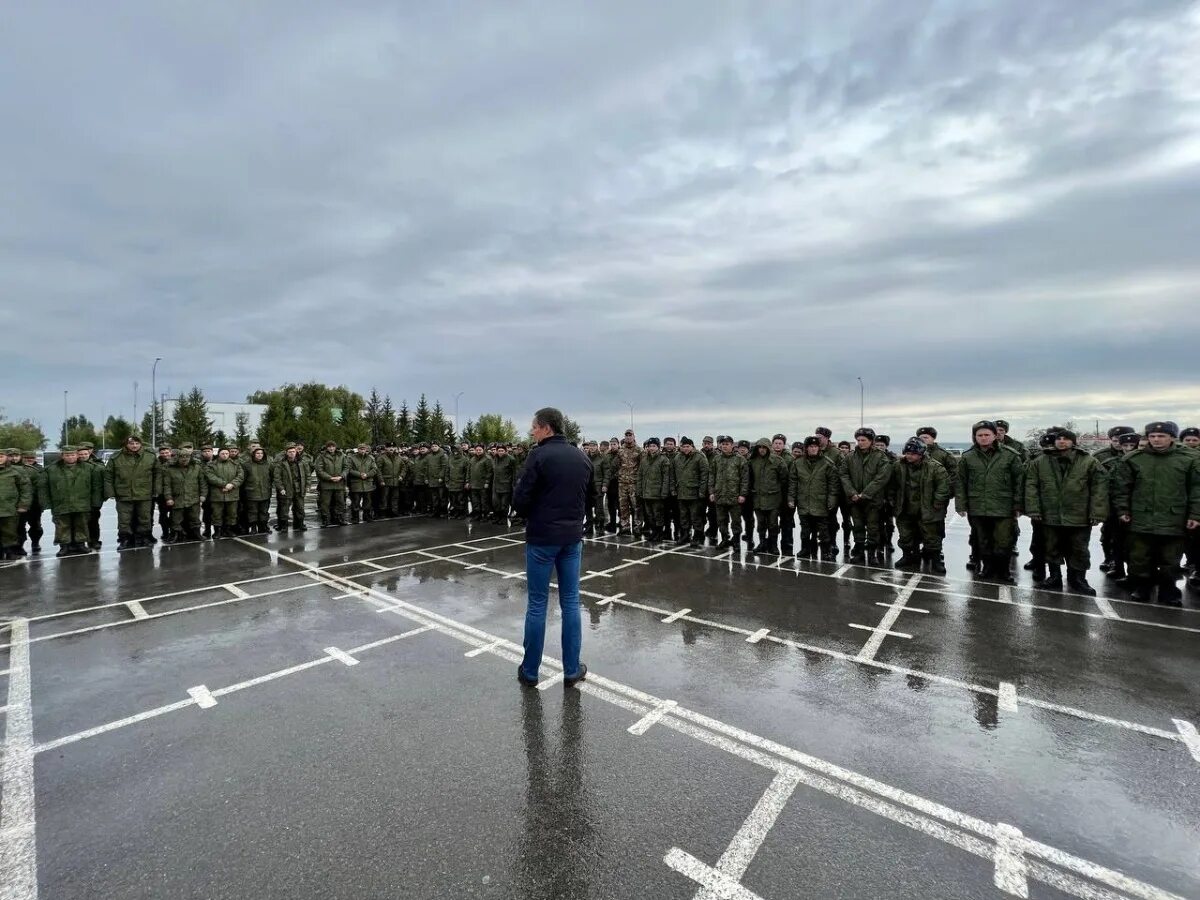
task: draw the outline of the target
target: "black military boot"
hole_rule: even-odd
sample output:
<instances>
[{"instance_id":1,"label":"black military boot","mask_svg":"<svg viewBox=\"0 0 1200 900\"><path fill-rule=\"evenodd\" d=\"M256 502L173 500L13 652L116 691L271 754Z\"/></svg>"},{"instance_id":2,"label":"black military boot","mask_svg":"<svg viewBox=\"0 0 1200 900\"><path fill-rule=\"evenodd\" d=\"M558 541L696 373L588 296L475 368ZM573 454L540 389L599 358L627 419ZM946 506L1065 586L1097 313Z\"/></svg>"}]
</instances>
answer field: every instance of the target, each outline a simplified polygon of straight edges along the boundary
<instances>
[{"instance_id":1,"label":"black military boot","mask_svg":"<svg viewBox=\"0 0 1200 900\"><path fill-rule=\"evenodd\" d=\"M1115 564L1109 555L1106 554L1099 566L1099 570L1107 574Z\"/></svg>"},{"instance_id":2,"label":"black military boot","mask_svg":"<svg viewBox=\"0 0 1200 900\"><path fill-rule=\"evenodd\" d=\"M1032 573L1032 578L1035 583L1040 583L1044 582L1047 576L1047 570L1044 561L1032 562L1025 567Z\"/></svg>"},{"instance_id":3,"label":"black military boot","mask_svg":"<svg viewBox=\"0 0 1200 900\"><path fill-rule=\"evenodd\" d=\"M898 560L895 561L894 567L899 570L913 570L919 568L921 561L921 557L915 552L906 549Z\"/></svg>"},{"instance_id":4,"label":"black military boot","mask_svg":"<svg viewBox=\"0 0 1200 900\"><path fill-rule=\"evenodd\" d=\"M829 544L820 548L820 559L827 561L832 561L836 559L837 555L837 549L836 544Z\"/></svg>"},{"instance_id":5,"label":"black military boot","mask_svg":"<svg viewBox=\"0 0 1200 900\"><path fill-rule=\"evenodd\" d=\"M723 550L728 549L733 546L733 541L728 538L723 538L717 546L716 550Z\"/></svg>"},{"instance_id":6,"label":"black military boot","mask_svg":"<svg viewBox=\"0 0 1200 900\"><path fill-rule=\"evenodd\" d=\"M1113 561L1109 569L1105 571L1106 577L1119 581L1127 578L1126 568L1123 561Z\"/></svg>"},{"instance_id":7,"label":"black military boot","mask_svg":"<svg viewBox=\"0 0 1200 900\"><path fill-rule=\"evenodd\" d=\"M1168 576L1164 576L1160 578L1158 589L1158 603L1165 606L1178 607L1182 607L1182 593L1176 583L1175 578Z\"/></svg>"},{"instance_id":8,"label":"black military boot","mask_svg":"<svg viewBox=\"0 0 1200 900\"><path fill-rule=\"evenodd\" d=\"M1086 571L1074 569L1068 567L1067 572L1067 582L1070 589L1074 592L1088 596L1096 596L1097 593L1095 589L1091 587L1086 578Z\"/></svg>"},{"instance_id":9,"label":"black military boot","mask_svg":"<svg viewBox=\"0 0 1200 900\"><path fill-rule=\"evenodd\" d=\"M1186 578L1186 586L1190 591L1200 593L1200 573L1195 573Z\"/></svg>"},{"instance_id":10,"label":"black military boot","mask_svg":"<svg viewBox=\"0 0 1200 900\"><path fill-rule=\"evenodd\" d=\"M947 574L947 572L943 557L940 553L931 553L926 556L930 573L933 574L943 576Z\"/></svg>"},{"instance_id":11,"label":"black military boot","mask_svg":"<svg viewBox=\"0 0 1200 900\"><path fill-rule=\"evenodd\" d=\"M1048 576L1041 585L1042 589L1057 591L1062 591L1064 588L1061 565L1056 564L1052 564L1047 567L1048 571Z\"/></svg>"},{"instance_id":12,"label":"black military boot","mask_svg":"<svg viewBox=\"0 0 1200 900\"><path fill-rule=\"evenodd\" d=\"M993 562L993 567L991 577L992 580L1002 584L1014 584L1015 580L1011 572L1012 560L1011 555L1002 553L995 556Z\"/></svg>"},{"instance_id":13,"label":"black military boot","mask_svg":"<svg viewBox=\"0 0 1200 900\"><path fill-rule=\"evenodd\" d=\"M849 555L847 561L852 564L863 564L867 562L866 550L861 546L855 546L852 551L849 551Z\"/></svg>"},{"instance_id":14,"label":"black military boot","mask_svg":"<svg viewBox=\"0 0 1200 900\"><path fill-rule=\"evenodd\" d=\"M283 532L288 530L289 526L289 522L286 520L279 520L276 525L274 529L278 532Z\"/></svg>"},{"instance_id":15,"label":"black military boot","mask_svg":"<svg viewBox=\"0 0 1200 900\"><path fill-rule=\"evenodd\" d=\"M1131 576L1127 579L1130 587L1130 599L1135 602L1148 603L1152 602L1153 596L1153 585L1148 579Z\"/></svg>"},{"instance_id":16,"label":"black military boot","mask_svg":"<svg viewBox=\"0 0 1200 900\"><path fill-rule=\"evenodd\" d=\"M212 539L212 527L210 524L204 526L203 531L203 539L208 540Z\"/></svg>"},{"instance_id":17,"label":"black military boot","mask_svg":"<svg viewBox=\"0 0 1200 900\"><path fill-rule=\"evenodd\" d=\"M64 544L59 547L59 551L55 554L57 558L67 557L73 553L70 544Z\"/></svg>"}]
</instances>

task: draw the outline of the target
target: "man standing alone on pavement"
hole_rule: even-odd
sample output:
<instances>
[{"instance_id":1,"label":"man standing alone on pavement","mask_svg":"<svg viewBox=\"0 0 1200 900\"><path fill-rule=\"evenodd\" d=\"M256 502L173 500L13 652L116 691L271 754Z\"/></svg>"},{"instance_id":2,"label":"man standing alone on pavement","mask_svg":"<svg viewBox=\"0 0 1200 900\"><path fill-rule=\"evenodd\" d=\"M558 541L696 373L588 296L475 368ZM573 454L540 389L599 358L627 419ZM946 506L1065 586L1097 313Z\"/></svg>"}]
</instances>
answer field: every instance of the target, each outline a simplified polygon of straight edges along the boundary
<instances>
[{"instance_id":1,"label":"man standing alone on pavement","mask_svg":"<svg viewBox=\"0 0 1200 900\"><path fill-rule=\"evenodd\" d=\"M562 661L565 687L584 679L588 668L579 660L582 637L579 595L583 524L594 472L588 458L564 439L564 415L555 408L542 408L533 416L531 432L538 445L530 453L513 495L513 506L526 523L526 553L528 596L524 635L524 658L517 671L518 682L526 686L536 685L543 652L551 571L556 572L562 620Z\"/></svg>"}]
</instances>

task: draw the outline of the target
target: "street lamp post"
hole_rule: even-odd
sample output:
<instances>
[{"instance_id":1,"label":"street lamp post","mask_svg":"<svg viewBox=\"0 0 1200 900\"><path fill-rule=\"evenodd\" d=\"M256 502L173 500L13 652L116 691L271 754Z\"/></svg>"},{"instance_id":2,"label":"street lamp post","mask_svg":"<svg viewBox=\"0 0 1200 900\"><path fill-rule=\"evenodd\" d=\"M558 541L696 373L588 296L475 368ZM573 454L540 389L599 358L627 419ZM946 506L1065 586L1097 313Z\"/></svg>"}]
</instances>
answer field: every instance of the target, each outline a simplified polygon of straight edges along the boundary
<instances>
[{"instance_id":1,"label":"street lamp post","mask_svg":"<svg viewBox=\"0 0 1200 900\"><path fill-rule=\"evenodd\" d=\"M68 417L68 390L64 390L64 410L63 433L63 445L66 446L69 442L69 438L67 421Z\"/></svg>"},{"instance_id":2,"label":"street lamp post","mask_svg":"<svg viewBox=\"0 0 1200 900\"><path fill-rule=\"evenodd\" d=\"M634 427L634 404L629 401L622 401L629 407L630 413L630 428L633 429Z\"/></svg>"},{"instance_id":3,"label":"street lamp post","mask_svg":"<svg viewBox=\"0 0 1200 900\"><path fill-rule=\"evenodd\" d=\"M865 388L863 380L860 375L857 379L860 385L860 427L864 427L865 421L864 413L865 407Z\"/></svg>"},{"instance_id":4,"label":"street lamp post","mask_svg":"<svg viewBox=\"0 0 1200 900\"><path fill-rule=\"evenodd\" d=\"M152 368L151 415L151 438L150 447L154 453L157 446L157 409L158 401L156 387L156 367L161 358L155 358Z\"/></svg>"},{"instance_id":5,"label":"street lamp post","mask_svg":"<svg viewBox=\"0 0 1200 900\"><path fill-rule=\"evenodd\" d=\"M456 443L459 439L459 400L464 393L464 391L460 391L455 395L454 402L454 417L455 439Z\"/></svg>"}]
</instances>

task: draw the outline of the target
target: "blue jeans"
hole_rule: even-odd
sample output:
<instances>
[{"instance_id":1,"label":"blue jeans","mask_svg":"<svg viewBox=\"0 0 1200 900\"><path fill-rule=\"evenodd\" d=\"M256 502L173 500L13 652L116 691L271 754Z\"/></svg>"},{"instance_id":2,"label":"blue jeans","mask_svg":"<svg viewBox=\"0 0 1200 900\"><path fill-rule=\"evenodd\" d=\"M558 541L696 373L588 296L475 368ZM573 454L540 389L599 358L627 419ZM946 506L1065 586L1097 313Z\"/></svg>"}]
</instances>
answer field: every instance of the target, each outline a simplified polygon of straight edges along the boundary
<instances>
[{"instance_id":1,"label":"blue jeans","mask_svg":"<svg viewBox=\"0 0 1200 900\"><path fill-rule=\"evenodd\" d=\"M579 673L582 636L579 590L582 545L581 541L563 545L542 545L526 544L526 565L528 596L524 635L524 658L521 665L523 676L536 681L543 654L550 580L552 571L557 571L559 599L562 616L562 660L566 677L573 678Z\"/></svg>"}]
</instances>

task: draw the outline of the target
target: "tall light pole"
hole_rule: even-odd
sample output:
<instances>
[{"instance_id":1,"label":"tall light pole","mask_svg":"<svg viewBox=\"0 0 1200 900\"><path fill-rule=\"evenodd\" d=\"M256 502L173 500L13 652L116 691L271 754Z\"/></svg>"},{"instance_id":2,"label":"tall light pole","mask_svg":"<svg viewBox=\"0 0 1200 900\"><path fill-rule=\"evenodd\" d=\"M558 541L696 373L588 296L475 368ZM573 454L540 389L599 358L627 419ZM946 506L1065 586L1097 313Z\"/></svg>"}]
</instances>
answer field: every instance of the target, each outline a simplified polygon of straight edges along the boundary
<instances>
[{"instance_id":1,"label":"tall light pole","mask_svg":"<svg viewBox=\"0 0 1200 900\"><path fill-rule=\"evenodd\" d=\"M151 440L150 445L152 452L156 452L157 442L157 412L158 400L156 388L156 367L161 358L155 358L152 368L151 415Z\"/></svg>"},{"instance_id":2,"label":"tall light pole","mask_svg":"<svg viewBox=\"0 0 1200 900\"><path fill-rule=\"evenodd\" d=\"M68 390L64 390L64 410L63 433L63 445L66 446L69 442L67 421L68 417Z\"/></svg>"},{"instance_id":3,"label":"tall light pole","mask_svg":"<svg viewBox=\"0 0 1200 900\"><path fill-rule=\"evenodd\" d=\"M857 379L860 385L860 427L863 427L865 422L864 412L865 408L865 388L862 377L860 375Z\"/></svg>"},{"instance_id":4,"label":"tall light pole","mask_svg":"<svg viewBox=\"0 0 1200 900\"><path fill-rule=\"evenodd\" d=\"M460 391L455 395L454 402L454 416L455 442L459 441L459 400L464 393L464 391Z\"/></svg>"},{"instance_id":5,"label":"tall light pole","mask_svg":"<svg viewBox=\"0 0 1200 900\"><path fill-rule=\"evenodd\" d=\"M629 401L622 401L629 407L630 413L630 428L633 429L634 425L634 404Z\"/></svg>"}]
</instances>

